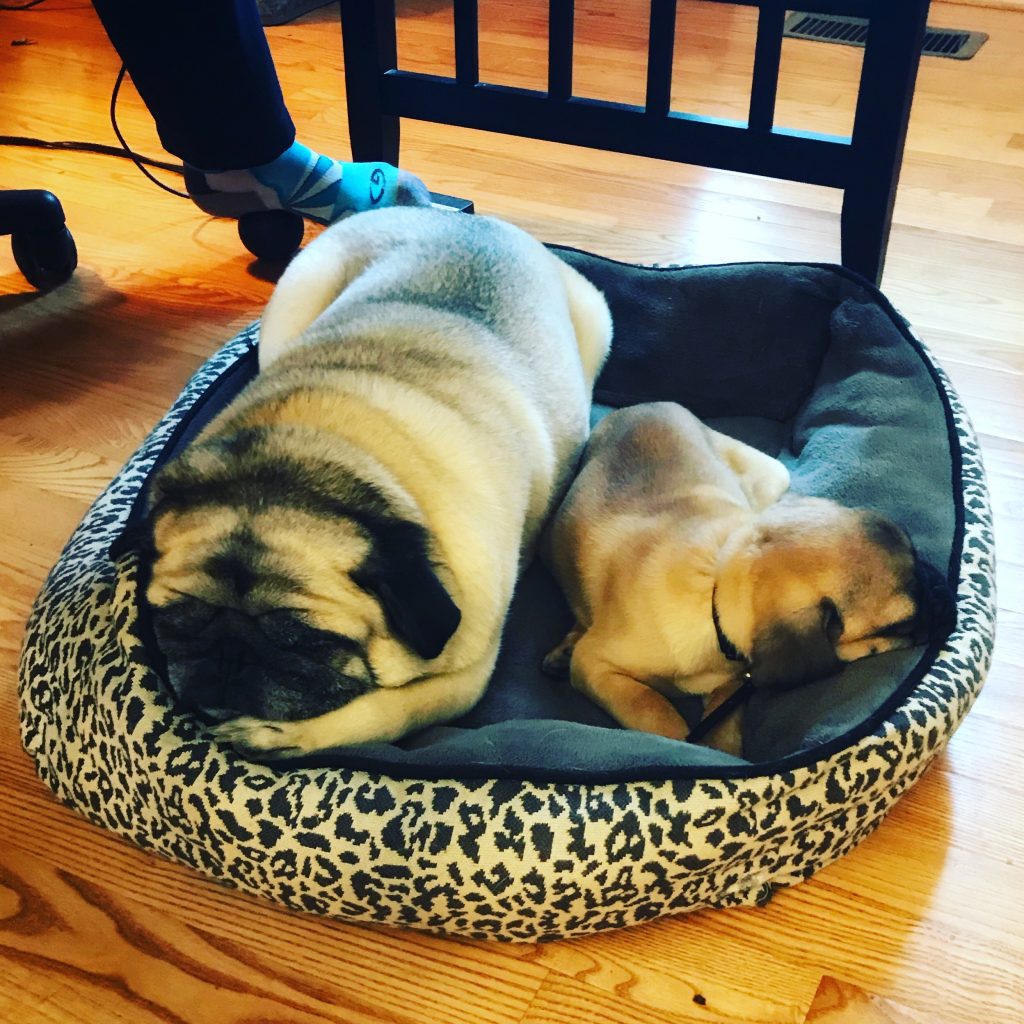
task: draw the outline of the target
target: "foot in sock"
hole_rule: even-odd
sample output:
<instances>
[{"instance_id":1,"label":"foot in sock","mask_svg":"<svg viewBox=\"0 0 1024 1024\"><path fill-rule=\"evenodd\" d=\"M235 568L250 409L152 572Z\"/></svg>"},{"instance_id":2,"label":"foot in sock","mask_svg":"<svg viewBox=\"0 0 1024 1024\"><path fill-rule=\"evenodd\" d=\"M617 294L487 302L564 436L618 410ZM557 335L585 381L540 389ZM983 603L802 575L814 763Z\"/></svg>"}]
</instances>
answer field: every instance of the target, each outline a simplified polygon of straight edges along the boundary
<instances>
[{"instance_id":1,"label":"foot in sock","mask_svg":"<svg viewBox=\"0 0 1024 1024\"><path fill-rule=\"evenodd\" d=\"M185 183L190 196L201 209L215 216L238 218L247 213L263 210L289 209L320 223L330 223L347 213L398 205L425 206L431 203L429 191L420 179L387 163L344 163L318 154L297 142L274 161L254 168L235 170L211 171L185 165Z\"/></svg>"}]
</instances>

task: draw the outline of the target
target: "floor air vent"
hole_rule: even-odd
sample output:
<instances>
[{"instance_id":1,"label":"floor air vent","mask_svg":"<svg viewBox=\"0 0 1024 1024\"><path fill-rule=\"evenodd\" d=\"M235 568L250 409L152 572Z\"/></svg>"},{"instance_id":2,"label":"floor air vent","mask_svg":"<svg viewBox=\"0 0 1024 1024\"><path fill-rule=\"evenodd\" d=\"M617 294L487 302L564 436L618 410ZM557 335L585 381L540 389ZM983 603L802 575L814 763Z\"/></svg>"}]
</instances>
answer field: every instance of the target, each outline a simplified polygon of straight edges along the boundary
<instances>
[{"instance_id":1,"label":"floor air vent","mask_svg":"<svg viewBox=\"0 0 1024 1024\"><path fill-rule=\"evenodd\" d=\"M784 28L784 37L805 39L856 46L864 46L867 38L868 20L853 17L795 12L787 17ZM972 31L929 27L925 32L922 55L946 57L963 60L973 57L988 37L986 33Z\"/></svg>"}]
</instances>

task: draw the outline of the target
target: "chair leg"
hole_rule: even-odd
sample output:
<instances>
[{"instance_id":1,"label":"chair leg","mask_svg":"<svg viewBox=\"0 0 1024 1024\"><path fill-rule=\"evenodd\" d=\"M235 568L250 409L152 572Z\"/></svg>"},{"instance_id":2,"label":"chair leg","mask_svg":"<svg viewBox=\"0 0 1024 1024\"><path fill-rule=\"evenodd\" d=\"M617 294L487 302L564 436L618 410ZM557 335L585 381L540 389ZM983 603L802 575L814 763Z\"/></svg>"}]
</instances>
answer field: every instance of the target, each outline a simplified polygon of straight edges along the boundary
<instances>
[{"instance_id":1,"label":"chair leg","mask_svg":"<svg viewBox=\"0 0 1024 1024\"><path fill-rule=\"evenodd\" d=\"M883 5L872 15L865 53L852 138L853 169L845 189L841 221L843 263L877 284L882 274L928 11L928 0L905 0L899 4Z\"/></svg>"},{"instance_id":2,"label":"chair leg","mask_svg":"<svg viewBox=\"0 0 1024 1024\"><path fill-rule=\"evenodd\" d=\"M349 126L352 157L354 161L383 161L398 166L400 145L400 119L385 112L381 101L380 84L383 75L397 66L395 0L342 0L340 5Z\"/></svg>"},{"instance_id":3,"label":"chair leg","mask_svg":"<svg viewBox=\"0 0 1024 1024\"><path fill-rule=\"evenodd\" d=\"M400 147L400 121L398 117L387 115L380 115L363 118L353 118L350 108L349 120L351 153L353 161L362 162L379 161L398 166Z\"/></svg>"},{"instance_id":4,"label":"chair leg","mask_svg":"<svg viewBox=\"0 0 1024 1024\"><path fill-rule=\"evenodd\" d=\"M847 188L844 193L841 216L841 260L843 264L877 285L880 281L886 254L896 191L895 183L869 179Z\"/></svg>"}]
</instances>

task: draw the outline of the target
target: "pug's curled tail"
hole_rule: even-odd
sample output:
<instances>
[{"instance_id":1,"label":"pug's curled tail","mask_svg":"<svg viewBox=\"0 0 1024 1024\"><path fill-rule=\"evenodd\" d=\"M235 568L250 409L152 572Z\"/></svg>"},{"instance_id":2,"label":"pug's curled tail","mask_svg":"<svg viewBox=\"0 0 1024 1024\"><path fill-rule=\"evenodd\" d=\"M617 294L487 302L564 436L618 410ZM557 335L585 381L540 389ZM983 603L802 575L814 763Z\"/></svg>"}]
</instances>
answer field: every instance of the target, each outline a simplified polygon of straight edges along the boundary
<instances>
[{"instance_id":1,"label":"pug's curled tail","mask_svg":"<svg viewBox=\"0 0 1024 1024\"><path fill-rule=\"evenodd\" d=\"M612 316L604 296L588 279L560 259L554 257L560 269L569 304L570 314L588 387L592 387L609 353L613 330Z\"/></svg>"},{"instance_id":2,"label":"pug's curled tail","mask_svg":"<svg viewBox=\"0 0 1024 1024\"><path fill-rule=\"evenodd\" d=\"M342 221L322 233L293 258L278 281L262 317L259 330L259 366L261 371L292 348L299 337L367 266L370 254L351 242L352 235L342 227L347 223Z\"/></svg>"}]
</instances>

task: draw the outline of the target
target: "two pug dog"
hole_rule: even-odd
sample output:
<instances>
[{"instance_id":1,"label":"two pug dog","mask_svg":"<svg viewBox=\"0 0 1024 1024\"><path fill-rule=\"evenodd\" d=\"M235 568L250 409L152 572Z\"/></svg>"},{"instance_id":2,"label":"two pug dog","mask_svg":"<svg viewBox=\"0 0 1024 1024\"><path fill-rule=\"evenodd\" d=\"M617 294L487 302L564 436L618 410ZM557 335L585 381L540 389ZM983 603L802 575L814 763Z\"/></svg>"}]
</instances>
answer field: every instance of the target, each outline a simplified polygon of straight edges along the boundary
<instances>
[{"instance_id":1,"label":"two pug dog","mask_svg":"<svg viewBox=\"0 0 1024 1024\"><path fill-rule=\"evenodd\" d=\"M390 741L465 713L480 699L492 672L515 583L550 520L543 547L577 619L572 632L545 661L626 726L685 740L687 729L668 698L674 692L703 694L713 704L745 675L766 686L793 685L833 674L845 661L922 641L932 616L926 572L903 532L879 516L785 494L789 478L779 462L706 428L677 406L658 404L613 412L592 433L581 472L571 480L587 440L592 387L609 349L613 324L603 297L588 281L525 233L497 220L422 209L395 209L357 215L326 230L290 263L271 298L259 331L259 376L152 483L150 502L153 547L148 599L171 686L180 702L212 720L218 736L257 757L286 757L365 742ZM736 750L735 729L716 744Z\"/></svg>"}]
</instances>

